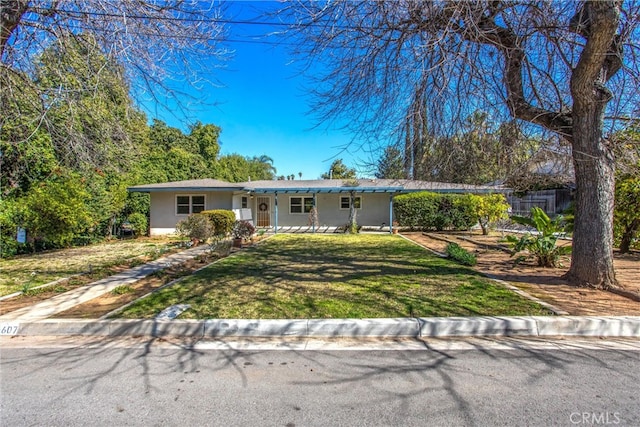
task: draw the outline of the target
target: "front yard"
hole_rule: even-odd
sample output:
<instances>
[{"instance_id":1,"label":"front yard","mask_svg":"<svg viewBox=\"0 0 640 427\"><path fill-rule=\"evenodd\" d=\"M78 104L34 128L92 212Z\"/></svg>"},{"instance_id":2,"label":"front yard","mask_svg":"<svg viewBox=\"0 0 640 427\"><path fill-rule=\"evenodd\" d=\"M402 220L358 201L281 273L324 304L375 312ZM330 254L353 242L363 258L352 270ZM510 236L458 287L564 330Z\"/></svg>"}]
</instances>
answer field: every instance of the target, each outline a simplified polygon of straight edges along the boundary
<instances>
[{"instance_id":1,"label":"front yard","mask_svg":"<svg viewBox=\"0 0 640 427\"><path fill-rule=\"evenodd\" d=\"M120 316L128 318L152 318L164 309L175 304L190 304L191 308L182 314L180 318L360 318L505 315L545 315L549 312L537 304L521 297L485 278L473 270L435 256L398 236L361 234L357 235L277 235L254 247L222 260L179 283L161 290L127 308Z\"/></svg>"},{"instance_id":2,"label":"front yard","mask_svg":"<svg viewBox=\"0 0 640 427\"><path fill-rule=\"evenodd\" d=\"M92 273L112 267L122 265L131 266L179 249L176 245L176 239L160 238L149 238L112 242L36 254L18 256L14 258L0 260L0 296L26 290L62 278L81 273Z\"/></svg>"}]
</instances>

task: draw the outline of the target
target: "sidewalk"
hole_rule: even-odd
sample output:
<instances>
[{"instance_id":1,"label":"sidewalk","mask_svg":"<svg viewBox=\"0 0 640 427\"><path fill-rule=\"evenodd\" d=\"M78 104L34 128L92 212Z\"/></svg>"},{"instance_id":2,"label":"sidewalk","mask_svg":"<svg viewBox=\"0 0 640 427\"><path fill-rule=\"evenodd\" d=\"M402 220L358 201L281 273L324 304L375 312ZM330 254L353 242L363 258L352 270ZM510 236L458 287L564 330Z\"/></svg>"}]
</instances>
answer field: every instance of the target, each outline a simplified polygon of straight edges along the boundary
<instances>
[{"instance_id":1,"label":"sidewalk","mask_svg":"<svg viewBox=\"0 0 640 427\"><path fill-rule=\"evenodd\" d=\"M11 321L29 322L42 320L112 291L116 287L133 283L153 273L197 257L209 250L209 245L202 245L184 251L163 257L97 281L84 286L61 294L37 304L10 312L0 316L0 322Z\"/></svg>"}]
</instances>

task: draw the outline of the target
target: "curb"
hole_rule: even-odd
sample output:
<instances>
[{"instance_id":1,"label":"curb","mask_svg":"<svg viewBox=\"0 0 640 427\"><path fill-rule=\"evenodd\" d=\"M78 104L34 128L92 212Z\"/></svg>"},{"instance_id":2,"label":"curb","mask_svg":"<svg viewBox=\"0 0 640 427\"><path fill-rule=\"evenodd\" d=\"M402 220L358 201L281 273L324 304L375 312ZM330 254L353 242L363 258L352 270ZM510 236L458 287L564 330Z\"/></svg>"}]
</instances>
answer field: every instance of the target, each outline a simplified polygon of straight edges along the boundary
<instances>
[{"instance_id":1,"label":"curb","mask_svg":"<svg viewBox=\"0 0 640 427\"><path fill-rule=\"evenodd\" d=\"M579 337L640 337L640 316L524 316L520 317L461 317L362 319L292 319L256 320L234 319L191 320L100 320L50 319L25 323L13 322L0 324L1 335L22 336L46 336L73 335L155 337L175 336L198 338L239 337L323 337L348 338L367 337L371 338L430 337L512 336L531 337L565 336Z\"/></svg>"}]
</instances>

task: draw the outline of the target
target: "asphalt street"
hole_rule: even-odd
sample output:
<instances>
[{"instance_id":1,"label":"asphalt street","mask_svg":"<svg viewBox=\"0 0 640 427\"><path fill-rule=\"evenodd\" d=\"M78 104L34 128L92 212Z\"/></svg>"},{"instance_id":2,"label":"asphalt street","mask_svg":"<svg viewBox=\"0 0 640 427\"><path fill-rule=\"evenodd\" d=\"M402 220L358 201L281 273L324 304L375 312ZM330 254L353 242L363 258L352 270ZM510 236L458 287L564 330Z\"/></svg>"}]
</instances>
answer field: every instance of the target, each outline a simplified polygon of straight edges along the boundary
<instances>
[{"instance_id":1,"label":"asphalt street","mask_svg":"<svg viewBox=\"0 0 640 427\"><path fill-rule=\"evenodd\" d=\"M636 340L565 339L561 340L520 339L396 340L230 341L84 338L2 337L0 341L0 426L168 426L177 425L202 426L488 426L611 425L640 426L640 342Z\"/></svg>"}]
</instances>

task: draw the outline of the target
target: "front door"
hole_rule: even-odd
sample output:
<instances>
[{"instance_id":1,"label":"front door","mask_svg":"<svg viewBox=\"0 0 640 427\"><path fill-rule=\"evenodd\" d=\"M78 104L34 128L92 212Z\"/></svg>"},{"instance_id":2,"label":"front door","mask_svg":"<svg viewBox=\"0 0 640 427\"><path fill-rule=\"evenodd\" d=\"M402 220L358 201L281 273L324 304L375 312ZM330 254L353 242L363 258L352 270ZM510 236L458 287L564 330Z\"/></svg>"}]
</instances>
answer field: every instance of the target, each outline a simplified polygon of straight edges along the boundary
<instances>
[{"instance_id":1,"label":"front door","mask_svg":"<svg viewBox=\"0 0 640 427\"><path fill-rule=\"evenodd\" d=\"M257 197L257 227L271 227L270 218L270 197Z\"/></svg>"}]
</instances>

